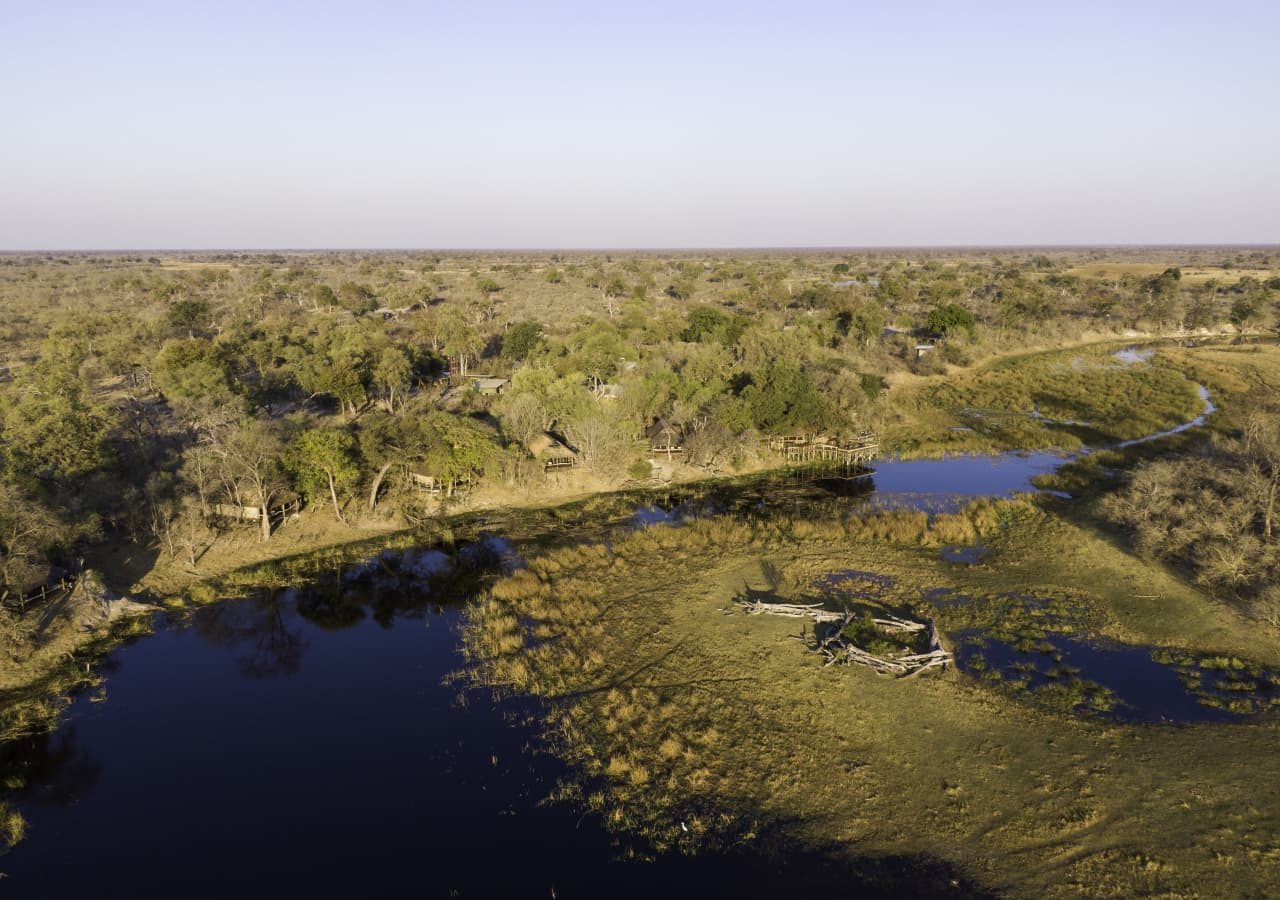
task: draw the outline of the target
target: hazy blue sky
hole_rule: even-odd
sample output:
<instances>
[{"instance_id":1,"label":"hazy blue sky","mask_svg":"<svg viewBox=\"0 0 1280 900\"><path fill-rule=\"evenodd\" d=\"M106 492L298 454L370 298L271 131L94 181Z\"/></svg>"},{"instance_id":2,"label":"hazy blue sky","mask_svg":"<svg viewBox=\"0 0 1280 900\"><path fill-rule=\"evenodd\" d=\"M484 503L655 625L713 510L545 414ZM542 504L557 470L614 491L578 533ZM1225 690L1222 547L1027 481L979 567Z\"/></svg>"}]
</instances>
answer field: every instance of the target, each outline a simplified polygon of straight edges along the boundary
<instances>
[{"instance_id":1,"label":"hazy blue sky","mask_svg":"<svg viewBox=\"0 0 1280 900\"><path fill-rule=\"evenodd\" d=\"M411 247L626 247L1280 241L1280 2L830 3L519 3L25 2L0 0L0 248Z\"/></svg>"}]
</instances>

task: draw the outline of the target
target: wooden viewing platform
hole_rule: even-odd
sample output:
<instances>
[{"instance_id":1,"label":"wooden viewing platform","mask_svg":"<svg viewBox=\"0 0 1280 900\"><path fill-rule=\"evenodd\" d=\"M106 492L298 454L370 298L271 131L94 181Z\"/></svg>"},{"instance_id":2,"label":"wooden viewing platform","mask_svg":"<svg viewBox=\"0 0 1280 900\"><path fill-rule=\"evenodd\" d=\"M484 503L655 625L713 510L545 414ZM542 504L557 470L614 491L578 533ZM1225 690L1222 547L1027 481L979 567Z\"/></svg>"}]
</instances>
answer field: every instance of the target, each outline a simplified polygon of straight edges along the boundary
<instances>
[{"instance_id":1,"label":"wooden viewing platform","mask_svg":"<svg viewBox=\"0 0 1280 900\"><path fill-rule=\"evenodd\" d=\"M770 448L783 454L786 460L791 463L828 462L843 466L863 465L878 456L879 444L875 435L867 433L850 442L839 442L823 437L792 436L770 439Z\"/></svg>"}]
</instances>

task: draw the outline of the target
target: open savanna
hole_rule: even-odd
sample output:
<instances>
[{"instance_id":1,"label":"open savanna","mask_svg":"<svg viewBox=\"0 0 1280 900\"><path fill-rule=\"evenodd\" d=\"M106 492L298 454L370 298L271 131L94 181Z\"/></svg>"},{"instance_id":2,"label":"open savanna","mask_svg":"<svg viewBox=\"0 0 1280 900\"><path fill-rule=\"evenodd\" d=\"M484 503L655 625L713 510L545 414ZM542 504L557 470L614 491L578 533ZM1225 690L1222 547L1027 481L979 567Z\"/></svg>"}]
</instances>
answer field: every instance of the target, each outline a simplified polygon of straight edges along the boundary
<instances>
[{"instance_id":1,"label":"open savanna","mask_svg":"<svg viewBox=\"0 0 1280 900\"><path fill-rule=\"evenodd\" d=\"M1020 896L1259 895L1280 877L1280 811L1257 791L1280 775L1274 719L1216 726L1139 726L1047 708L955 672L896 681L853 667L827 666L805 646L801 621L736 613L733 601L745 588L774 591L783 599L812 598L815 577L852 568L893 579L879 599L886 608L972 627L962 608L932 610L923 593L942 586L971 597L1013 594L1065 598L1080 608L1079 635L1246 659L1269 666L1280 662L1276 636L1163 570L1135 559L1110 540L1026 504L1016 502L935 519L903 512L816 522L706 522L641 530L601 546L566 548L537 556L473 607L465 635L476 682L504 693L532 693L547 700L547 738L581 775L561 792L624 833L640 835L659 848L800 842L850 858L940 859L980 887ZM983 566L955 567L939 562L935 545L978 535L994 550ZM947 884L921 882L922 894L947 889Z\"/></svg>"},{"instance_id":2,"label":"open savanna","mask_svg":"<svg viewBox=\"0 0 1280 900\"><path fill-rule=\"evenodd\" d=\"M1193 265L1181 268L1182 279L1189 284L1203 284L1211 280L1223 285L1235 284L1245 277L1251 277L1263 281L1280 275L1280 271L1272 267L1246 264L1234 265ZM1099 280L1131 278L1143 279L1159 275L1168 266L1162 263L1115 260L1092 262L1067 268L1064 274Z\"/></svg>"}]
</instances>

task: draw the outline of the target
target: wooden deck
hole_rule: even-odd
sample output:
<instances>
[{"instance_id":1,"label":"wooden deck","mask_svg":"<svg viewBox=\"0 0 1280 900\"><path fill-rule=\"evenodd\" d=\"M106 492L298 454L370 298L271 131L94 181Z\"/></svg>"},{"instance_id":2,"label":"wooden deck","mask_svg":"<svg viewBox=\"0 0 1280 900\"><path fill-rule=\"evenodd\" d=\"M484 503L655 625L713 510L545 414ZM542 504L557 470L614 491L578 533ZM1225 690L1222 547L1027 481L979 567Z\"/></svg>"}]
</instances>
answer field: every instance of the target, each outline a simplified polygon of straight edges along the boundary
<instances>
[{"instance_id":1,"label":"wooden deck","mask_svg":"<svg viewBox=\"0 0 1280 900\"><path fill-rule=\"evenodd\" d=\"M788 462L804 463L819 462L830 462L845 466L861 465L870 462L878 455L879 447L878 442L844 445L828 442L785 446L783 452Z\"/></svg>"},{"instance_id":2,"label":"wooden deck","mask_svg":"<svg viewBox=\"0 0 1280 900\"><path fill-rule=\"evenodd\" d=\"M871 432L859 434L853 441L840 442L821 435L797 435L768 438L769 448L781 454L789 464L832 464L842 467L851 467L865 465L875 458L879 451L878 438Z\"/></svg>"}]
</instances>

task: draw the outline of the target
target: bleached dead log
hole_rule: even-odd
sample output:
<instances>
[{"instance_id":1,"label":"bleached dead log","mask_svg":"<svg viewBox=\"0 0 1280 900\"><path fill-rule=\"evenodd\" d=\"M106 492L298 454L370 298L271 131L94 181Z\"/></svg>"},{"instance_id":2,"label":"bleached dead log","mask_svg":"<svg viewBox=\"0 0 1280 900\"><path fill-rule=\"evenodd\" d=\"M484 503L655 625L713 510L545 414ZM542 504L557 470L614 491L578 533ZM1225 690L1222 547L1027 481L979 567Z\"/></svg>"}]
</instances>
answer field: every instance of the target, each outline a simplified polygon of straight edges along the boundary
<instances>
[{"instance_id":1,"label":"bleached dead log","mask_svg":"<svg viewBox=\"0 0 1280 900\"><path fill-rule=\"evenodd\" d=\"M795 618L809 618L817 622L839 622L847 619L847 614L824 609L820 603L810 604L767 603L762 601L737 600L737 604L747 615L766 614Z\"/></svg>"},{"instance_id":2,"label":"bleached dead log","mask_svg":"<svg viewBox=\"0 0 1280 900\"><path fill-rule=\"evenodd\" d=\"M917 633L925 630L928 626L923 623L913 622L893 617L886 618L872 618L872 623L886 631L899 631L911 633Z\"/></svg>"},{"instance_id":3,"label":"bleached dead log","mask_svg":"<svg viewBox=\"0 0 1280 900\"><path fill-rule=\"evenodd\" d=\"M827 658L826 665L841 663L861 665L872 669L880 674L893 675L897 677L909 677L927 669L944 667L951 662L951 654L940 649L923 654L914 654L898 657L886 657L875 655L841 639L829 643L822 649Z\"/></svg>"}]
</instances>

